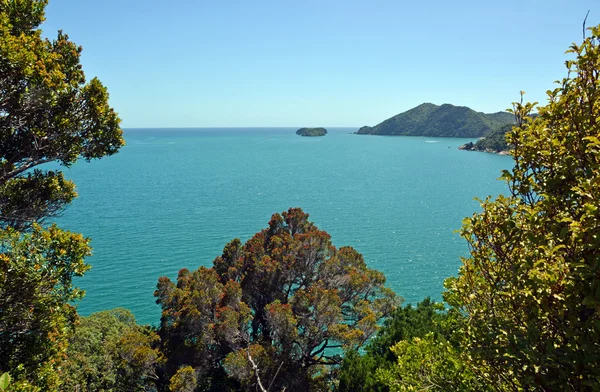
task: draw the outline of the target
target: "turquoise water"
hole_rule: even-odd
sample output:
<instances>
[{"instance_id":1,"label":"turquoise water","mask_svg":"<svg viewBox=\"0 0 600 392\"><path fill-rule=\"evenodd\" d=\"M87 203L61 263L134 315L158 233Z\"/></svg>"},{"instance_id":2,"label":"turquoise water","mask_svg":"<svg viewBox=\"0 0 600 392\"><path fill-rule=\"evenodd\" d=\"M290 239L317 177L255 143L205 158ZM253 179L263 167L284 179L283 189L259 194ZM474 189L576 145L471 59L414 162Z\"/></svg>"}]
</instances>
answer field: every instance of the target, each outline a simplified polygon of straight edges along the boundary
<instances>
[{"instance_id":1,"label":"turquoise water","mask_svg":"<svg viewBox=\"0 0 600 392\"><path fill-rule=\"evenodd\" d=\"M272 214L293 207L302 207L320 228L329 232L336 246L351 245L363 254L369 266L385 272L390 286L408 302L414 303L426 296L441 298L443 278L456 274L460 263L459 257L468 253L466 242L455 233L464 217L479 209L474 198L506 192L506 185L497 179L501 170L512 167L511 157L456 150L466 139L361 136L349 134L357 129L331 129L328 136L320 138L301 138L290 128L272 129L131 129L125 131L126 146L117 155L89 163L79 162L65 173L76 182L80 196L57 222L62 226L91 237L94 255L87 260L94 267L76 283L87 291L85 299L78 304L82 315L104 309L125 306L133 311L140 322L155 324L159 322L160 310L154 302L153 293L159 276L176 277L179 269L210 265L228 241L236 237L245 240L266 226Z\"/></svg>"}]
</instances>

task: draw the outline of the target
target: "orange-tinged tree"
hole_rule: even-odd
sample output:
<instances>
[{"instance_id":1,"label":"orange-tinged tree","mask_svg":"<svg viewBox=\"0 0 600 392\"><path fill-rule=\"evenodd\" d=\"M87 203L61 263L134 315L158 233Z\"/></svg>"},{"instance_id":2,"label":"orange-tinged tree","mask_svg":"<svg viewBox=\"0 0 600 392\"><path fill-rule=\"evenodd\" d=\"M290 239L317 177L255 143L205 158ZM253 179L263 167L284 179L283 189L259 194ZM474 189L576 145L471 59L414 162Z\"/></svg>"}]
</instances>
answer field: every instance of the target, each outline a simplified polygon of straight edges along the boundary
<instances>
[{"instance_id":1,"label":"orange-tinged tree","mask_svg":"<svg viewBox=\"0 0 600 392\"><path fill-rule=\"evenodd\" d=\"M328 233L318 229L301 209L293 208L285 212L273 215L267 228L257 233L243 245L237 238L226 245L221 256L215 259L211 269L202 267L193 272L181 270L176 283L161 277L155 295L163 310L160 331L164 344L164 353L168 359L167 372L173 375L179 367L191 366L199 372L199 380L209 380L224 369L229 376L248 388L257 388L260 379L264 389L279 390L285 387L306 390L313 389L326 374L328 366L339 364L341 348L354 349L362 346L378 328L378 322L397 307L398 299L384 284L386 279L382 273L368 268L362 256L351 247L334 248Z\"/></svg>"}]
</instances>

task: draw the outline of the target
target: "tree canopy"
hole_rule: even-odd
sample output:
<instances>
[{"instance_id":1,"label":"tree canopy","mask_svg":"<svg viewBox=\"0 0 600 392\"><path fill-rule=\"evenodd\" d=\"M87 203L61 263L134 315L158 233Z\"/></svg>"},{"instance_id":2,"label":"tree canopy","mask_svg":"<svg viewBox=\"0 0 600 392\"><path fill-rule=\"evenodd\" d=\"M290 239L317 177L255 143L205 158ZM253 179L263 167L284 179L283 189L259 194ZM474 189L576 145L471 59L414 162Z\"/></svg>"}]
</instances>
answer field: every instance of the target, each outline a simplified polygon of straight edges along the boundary
<instances>
[{"instance_id":1,"label":"tree canopy","mask_svg":"<svg viewBox=\"0 0 600 392\"><path fill-rule=\"evenodd\" d=\"M137 325L134 317L131 312L125 309L114 309L95 313L82 319L68 342L67 358L62 366L61 377L61 391L128 391L151 390L153 384L158 378L157 371L163 360L162 354L155 348L158 337L151 329Z\"/></svg>"},{"instance_id":2,"label":"tree canopy","mask_svg":"<svg viewBox=\"0 0 600 392\"><path fill-rule=\"evenodd\" d=\"M108 91L96 77L87 83L80 62L82 48L70 41L67 35L59 31L56 40L42 39L42 32L38 27L44 20L44 9L48 0L0 0L0 225L22 228L60 212L76 195L73 183L67 180L60 171L38 169L40 165L50 162L57 162L68 167L80 158L88 160L114 154L124 144L117 114L108 104Z\"/></svg>"},{"instance_id":3,"label":"tree canopy","mask_svg":"<svg viewBox=\"0 0 600 392\"><path fill-rule=\"evenodd\" d=\"M77 313L71 302L82 297L83 292L72 287L72 276L81 276L89 268L84 262L84 257L90 254L89 242L78 234L63 231L53 226L47 230L35 225L31 233L24 235L13 229L0 229L0 372L9 371L15 379L40 387L44 390L54 390L59 381L55 372L64 358L68 337L67 331L73 326L77 319Z\"/></svg>"},{"instance_id":4,"label":"tree canopy","mask_svg":"<svg viewBox=\"0 0 600 392\"><path fill-rule=\"evenodd\" d=\"M600 126L598 122L600 115L600 27L594 27L581 45L574 44L569 51L575 58L566 62L569 75L560 82L558 87L548 92L549 104L538 108L539 115L534 118L528 116L535 104L517 103L514 110L518 122L506 138L513 147L514 169L503 174L512 195L482 201L482 212L465 219L462 234L469 244L472 255L464 260L458 277L447 280L446 301L467 316L461 331L467 358L483 379L500 390L532 389L543 390L584 390L596 387L600 384L600 251Z\"/></svg>"},{"instance_id":5,"label":"tree canopy","mask_svg":"<svg viewBox=\"0 0 600 392\"><path fill-rule=\"evenodd\" d=\"M15 390L57 390L61 382L58 372L65 358L69 334L79 318L72 302L82 297L84 293L73 286L73 277L80 276L89 268L83 259L91 254L88 240L81 235L64 231L55 226L43 228L46 219L59 213L76 197L75 186L58 170L48 170L43 164L54 162L67 167L80 159L90 160L113 154L124 144L117 114L108 104L108 92L96 77L87 83L79 61L81 48L69 40L67 35L59 31L55 40L45 39L39 27L44 20L45 0L0 0L0 373L11 372Z\"/></svg>"},{"instance_id":6,"label":"tree canopy","mask_svg":"<svg viewBox=\"0 0 600 392\"><path fill-rule=\"evenodd\" d=\"M374 338L369 341L362 356L356 351L349 351L345 353L343 362L337 375L339 382L337 392L352 392L389 391L391 387L377 374L383 371L389 371L397 361L397 356L390 349L400 342L410 341L414 338L423 338L431 334L430 338L443 343L452 333L449 313L443 311L443 305L426 298L415 307L410 305L399 308L386 319ZM395 379L399 378L391 375L386 379Z\"/></svg>"},{"instance_id":7,"label":"tree canopy","mask_svg":"<svg viewBox=\"0 0 600 392\"><path fill-rule=\"evenodd\" d=\"M308 215L296 207L285 212L273 215L267 228L257 233L243 245L237 238L226 245L221 256L215 259L212 268L200 267L197 271L180 270L176 284L166 277L160 278L155 295L163 310L159 332L163 340L168 372L173 375L180 367L191 366L203 380L223 370L246 387L256 387L260 379L266 385L272 383L275 391L285 387L306 390L317 387L320 378L326 377L327 366L341 363L341 348L355 349L363 345L378 329L378 322L394 309L398 300L390 290L384 287L385 278L382 273L368 269L361 255L351 247L334 248L328 234L309 221Z\"/></svg>"}]
</instances>

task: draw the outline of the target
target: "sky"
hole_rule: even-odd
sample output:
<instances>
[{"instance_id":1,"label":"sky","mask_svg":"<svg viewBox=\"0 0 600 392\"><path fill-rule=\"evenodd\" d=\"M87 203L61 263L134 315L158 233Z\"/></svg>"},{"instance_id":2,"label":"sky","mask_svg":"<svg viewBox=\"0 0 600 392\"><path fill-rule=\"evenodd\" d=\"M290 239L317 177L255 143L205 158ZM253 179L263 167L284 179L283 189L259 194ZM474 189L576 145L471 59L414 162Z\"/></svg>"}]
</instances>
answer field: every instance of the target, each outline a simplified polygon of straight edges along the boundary
<instances>
[{"instance_id":1,"label":"sky","mask_svg":"<svg viewBox=\"0 0 600 392\"><path fill-rule=\"evenodd\" d=\"M120 115L123 128L184 127L284 127L324 126L356 127L375 124L424 102L465 106L487 113L505 110L525 91L527 101L546 102L546 90L554 88L554 82L566 76L565 52L573 42L582 42L582 23L589 9L588 26L600 24L600 2L596 0L477 0L434 1L274 0L171 0L50 0L46 12L46 21L41 27L48 38L54 38L60 28L83 49L81 62L88 78L97 76L109 90L111 104Z\"/></svg>"}]
</instances>

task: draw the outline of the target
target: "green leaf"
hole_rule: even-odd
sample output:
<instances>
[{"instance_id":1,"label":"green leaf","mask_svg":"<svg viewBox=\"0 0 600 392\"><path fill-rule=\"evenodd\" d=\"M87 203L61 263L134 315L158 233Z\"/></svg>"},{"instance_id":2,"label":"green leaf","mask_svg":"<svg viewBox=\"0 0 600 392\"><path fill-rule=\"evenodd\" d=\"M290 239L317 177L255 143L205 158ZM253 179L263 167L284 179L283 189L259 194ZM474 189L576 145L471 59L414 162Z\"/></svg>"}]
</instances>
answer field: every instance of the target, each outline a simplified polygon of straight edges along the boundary
<instances>
[{"instance_id":1,"label":"green leaf","mask_svg":"<svg viewBox=\"0 0 600 392\"><path fill-rule=\"evenodd\" d=\"M0 376L0 391L8 391L8 388L10 384L11 378L9 374L9 373L6 372Z\"/></svg>"}]
</instances>

